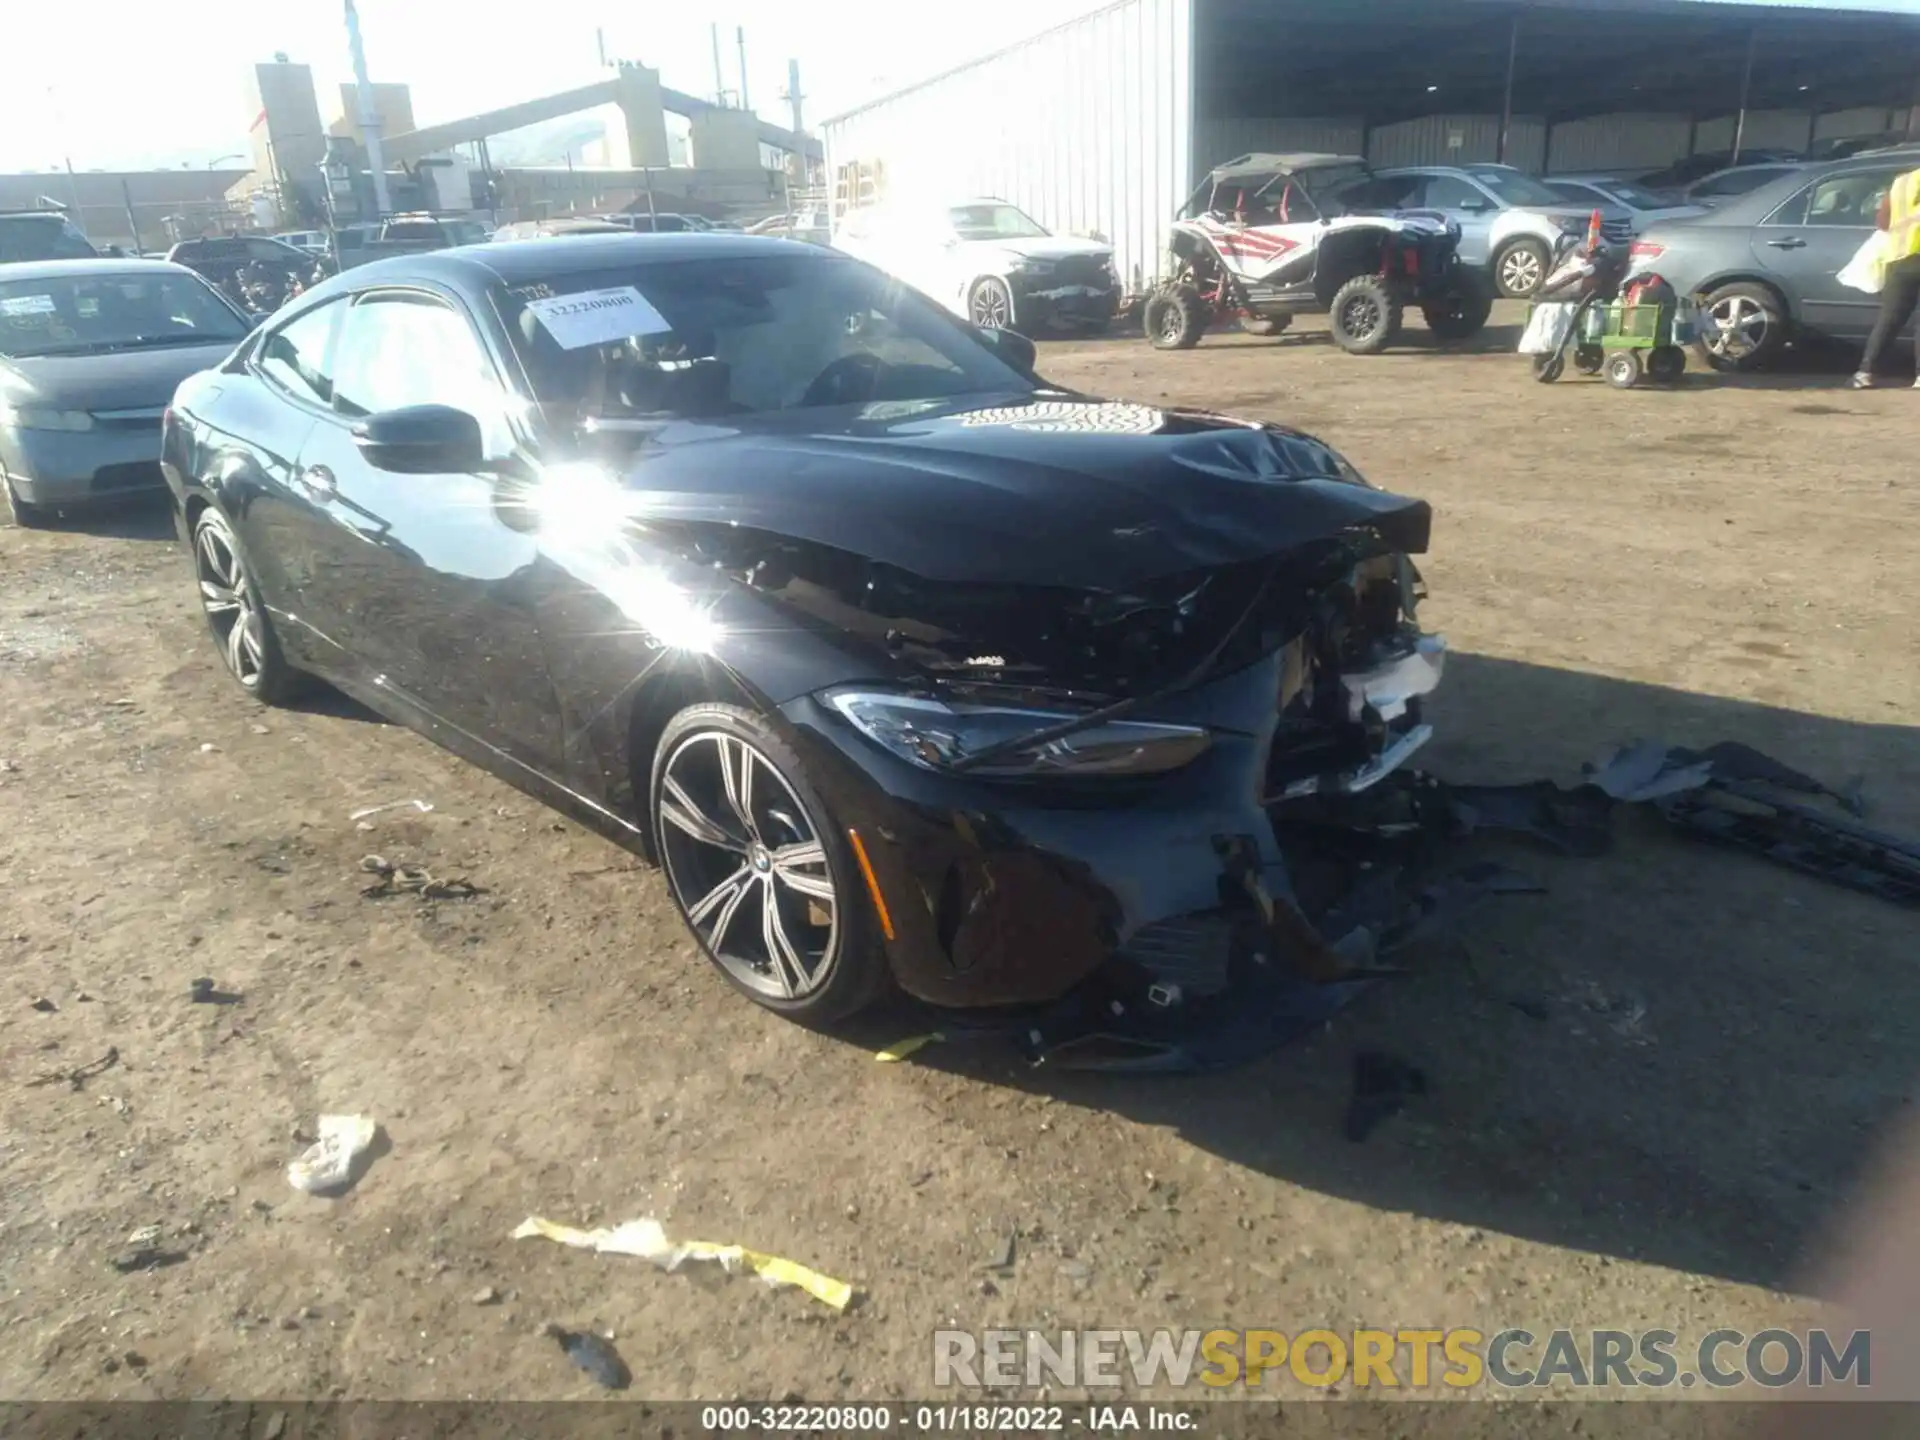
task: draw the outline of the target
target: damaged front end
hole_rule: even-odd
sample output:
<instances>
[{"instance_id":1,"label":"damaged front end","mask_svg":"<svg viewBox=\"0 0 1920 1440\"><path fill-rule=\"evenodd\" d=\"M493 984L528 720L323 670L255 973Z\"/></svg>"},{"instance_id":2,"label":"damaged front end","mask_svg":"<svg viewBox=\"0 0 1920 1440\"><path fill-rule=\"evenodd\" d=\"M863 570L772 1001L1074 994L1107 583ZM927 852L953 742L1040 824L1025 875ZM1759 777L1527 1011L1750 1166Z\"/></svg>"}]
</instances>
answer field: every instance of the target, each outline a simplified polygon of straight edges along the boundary
<instances>
[{"instance_id":1,"label":"damaged front end","mask_svg":"<svg viewBox=\"0 0 1920 1440\"><path fill-rule=\"evenodd\" d=\"M1338 948L1362 921L1328 934L1362 872L1359 860L1317 843L1341 807L1396 773L1433 735L1421 708L1444 674L1445 642L1417 626L1422 583L1410 557L1363 527L1279 555L1118 592L1051 593L929 582L886 567L797 546L749 581L843 633L861 633L908 682L842 686L789 708L789 715L830 734L845 725L869 744L838 744L822 768L831 777L852 763L905 805L861 822L859 784L836 785L836 805L861 831L892 909L895 967L910 993L946 1006L1043 1005L1035 1035L1064 1024L1082 1042L1096 1032L1152 1068L1174 1037L1241 1004L1249 986L1333 985L1325 996L1266 1006L1265 1015L1314 1014L1365 978L1375 947ZM1347 883L1326 884L1327 859Z\"/></svg>"}]
</instances>

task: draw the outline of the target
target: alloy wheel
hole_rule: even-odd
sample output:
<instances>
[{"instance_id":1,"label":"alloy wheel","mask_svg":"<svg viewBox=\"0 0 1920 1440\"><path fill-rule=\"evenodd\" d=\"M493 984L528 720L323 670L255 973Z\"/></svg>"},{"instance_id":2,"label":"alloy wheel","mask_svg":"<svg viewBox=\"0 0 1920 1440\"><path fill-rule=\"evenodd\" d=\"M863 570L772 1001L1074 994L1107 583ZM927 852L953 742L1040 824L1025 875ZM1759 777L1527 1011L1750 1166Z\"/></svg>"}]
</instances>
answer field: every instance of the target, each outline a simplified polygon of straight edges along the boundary
<instances>
[{"instance_id":1,"label":"alloy wheel","mask_svg":"<svg viewBox=\"0 0 1920 1440\"><path fill-rule=\"evenodd\" d=\"M997 284L989 283L977 287L972 298L972 320L975 325L1000 329L1010 328L1011 315L1008 296L1004 288Z\"/></svg>"},{"instance_id":2,"label":"alloy wheel","mask_svg":"<svg viewBox=\"0 0 1920 1440\"><path fill-rule=\"evenodd\" d=\"M1717 300L1707 309L1710 325L1705 338L1708 350L1717 357L1734 363L1762 351L1768 341L1769 317L1765 308L1753 298L1743 295L1730 295Z\"/></svg>"},{"instance_id":3,"label":"alloy wheel","mask_svg":"<svg viewBox=\"0 0 1920 1440\"><path fill-rule=\"evenodd\" d=\"M194 544L195 567L202 603L209 625L231 673L245 688L258 689L264 664L263 626L250 580L223 526L204 522L197 528Z\"/></svg>"},{"instance_id":4,"label":"alloy wheel","mask_svg":"<svg viewBox=\"0 0 1920 1440\"><path fill-rule=\"evenodd\" d=\"M1372 337L1384 322L1383 310L1377 299L1371 295L1361 294L1350 298L1341 313L1342 327L1348 335L1362 341Z\"/></svg>"},{"instance_id":5,"label":"alloy wheel","mask_svg":"<svg viewBox=\"0 0 1920 1440\"><path fill-rule=\"evenodd\" d=\"M1512 250L1502 259L1499 278L1502 286L1510 295L1530 295L1540 284L1542 277L1542 264L1537 254L1523 246Z\"/></svg>"},{"instance_id":6,"label":"alloy wheel","mask_svg":"<svg viewBox=\"0 0 1920 1440\"><path fill-rule=\"evenodd\" d=\"M661 771L659 809L663 869L684 915L711 955L745 988L778 1000L800 1000L818 992L832 976L841 938L840 903L821 836L793 788L769 758L739 735L706 729L687 736L670 753Z\"/></svg>"}]
</instances>

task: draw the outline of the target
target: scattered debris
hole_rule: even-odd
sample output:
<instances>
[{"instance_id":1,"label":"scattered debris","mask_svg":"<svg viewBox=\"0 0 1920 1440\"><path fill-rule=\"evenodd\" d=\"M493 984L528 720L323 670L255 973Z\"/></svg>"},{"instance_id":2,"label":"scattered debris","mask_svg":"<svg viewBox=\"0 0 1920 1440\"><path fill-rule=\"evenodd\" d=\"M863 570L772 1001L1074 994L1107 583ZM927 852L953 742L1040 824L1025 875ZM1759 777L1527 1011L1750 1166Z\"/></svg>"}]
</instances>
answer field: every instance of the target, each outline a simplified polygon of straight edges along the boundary
<instances>
[{"instance_id":1,"label":"scattered debris","mask_svg":"<svg viewBox=\"0 0 1920 1440\"><path fill-rule=\"evenodd\" d=\"M1016 1257L1017 1230L1009 1230L1000 1244L987 1261L978 1268L982 1270L1006 1273L1013 1269Z\"/></svg>"},{"instance_id":2,"label":"scattered debris","mask_svg":"<svg viewBox=\"0 0 1920 1440\"><path fill-rule=\"evenodd\" d=\"M414 892L423 900L470 898L485 893L483 889L462 878L437 879L424 868L395 865L379 855L367 855L360 862L361 870L377 878L361 890L362 896L369 898L383 898L403 892Z\"/></svg>"},{"instance_id":3,"label":"scattered debris","mask_svg":"<svg viewBox=\"0 0 1920 1440\"><path fill-rule=\"evenodd\" d=\"M350 814L349 820L356 822L364 821L381 814L410 807L420 813L431 813L435 808L432 803L419 799L395 801L361 809Z\"/></svg>"},{"instance_id":4,"label":"scattered debris","mask_svg":"<svg viewBox=\"0 0 1920 1440\"><path fill-rule=\"evenodd\" d=\"M1840 791L1738 742L1723 742L1698 752L1637 740L1587 770L1595 787L1637 801L1646 799L1671 826L1709 841L1753 852L1798 871L1900 904L1920 906L1920 842L1877 831L1787 797L1794 793L1832 799L1848 816L1859 817L1866 809L1858 778Z\"/></svg>"},{"instance_id":5,"label":"scattered debris","mask_svg":"<svg viewBox=\"0 0 1920 1440\"><path fill-rule=\"evenodd\" d=\"M906 1038L875 1052L875 1060L882 1063L895 1063L903 1060L929 1045L943 1042L946 1037L941 1032L932 1032Z\"/></svg>"},{"instance_id":6,"label":"scattered debris","mask_svg":"<svg viewBox=\"0 0 1920 1440\"><path fill-rule=\"evenodd\" d=\"M248 727L251 734L263 736L270 733L269 727L259 724L253 724Z\"/></svg>"},{"instance_id":7,"label":"scattered debris","mask_svg":"<svg viewBox=\"0 0 1920 1440\"><path fill-rule=\"evenodd\" d=\"M476 1292L472 1297L473 1304L481 1306L489 1306L499 1303L502 1298L499 1291L494 1287L489 1285Z\"/></svg>"},{"instance_id":8,"label":"scattered debris","mask_svg":"<svg viewBox=\"0 0 1920 1440\"><path fill-rule=\"evenodd\" d=\"M1378 1124L1399 1111L1409 1097L1424 1096L1427 1092L1426 1076L1416 1067L1384 1052L1364 1051L1355 1055L1352 1092L1344 1129L1347 1140L1358 1143L1365 1140Z\"/></svg>"},{"instance_id":9,"label":"scattered debris","mask_svg":"<svg viewBox=\"0 0 1920 1440\"><path fill-rule=\"evenodd\" d=\"M346 1190L358 1177L359 1163L372 1147L378 1128L373 1118L362 1115L321 1115L317 1125L318 1141L288 1166L287 1179L294 1188L310 1194L329 1194Z\"/></svg>"},{"instance_id":10,"label":"scattered debris","mask_svg":"<svg viewBox=\"0 0 1920 1440\"><path fill-rule=\"evenodd\" d=\"M244 997L239 993L220 990L212 977L194 977L189 983L189 998L191 1003L200 1004L229 1005L239 1003Z\"/></svg>"},{"instance_id":11,"label":"scattered debris","mask_svg":"<svg viewBox=\"0 0 1920 1440\"><path fill-rule=\"evenodd\" d=\"M48 997L37 997L31 1001L31 1009L41 1013L56 1013L60 1007Z\"/></svg>"},{"instance_id":12,"label":"scattered debris","mask_svg":"<svg viewBox=\"0 0 1920 1440\"><path fill-rule=\"evenodd\" d=\"M670 1273L687 1260L716 1261L730 1274L743 1267L751 1270L770 1286L796 1286L834 1310L844 1310L853 1298L852 1286L796 1262L739 1246L702 1241L670 1242L658 1221L649 1217L630 1221L614 1227L585 1231L555 1224L539 1217L530 1217L513 1232L512 1239L540 1236L573 1247L591 1249L601 1253L630 1255L649 1260Z\"/></svg>"},{"instance_id":13,"label":"scattered debris","mask_svg":"<svg viewBox=\"0 0 1920 1440\"><path fill-rule=\"evenodd\" d=\"M597 1383L608 1389L624 1390L632 1383L630 1369L609 1341L590 1332L570 1330L550 1322L544 1329L545 1334L556 1340L567 1358Z\"/></svg>"},{"instance_id":14,"label":"scattered debris","mask_svg":"<svg viewBox=\"0 0 1920 1440\"><path fill-rule=\"evenodd\" d=\"M124 1364L129 1368L137 1371L145 1369L148 1363L147 1359L141 1352L130 1350L123 1354L122 1359Z\"/></svg>"},{"instance_id":15,"label":"scattered debris","mask_svg":"<svg viewBox=\"0 0 1920 1440\"><path fill-rule=\"evenodd\" d=\"M84 1089L86 1081L103 1074L119 1062L117 1047L110 1047L107 1052L95 1060L82 1065L66 1069L42 1073L27 1082L30 1088L65 1082L75 1091Z\"/></svg>"},{"instance_id":16,"label":"scattered debris","mask_svg":"<svg viewBox=\"0 0 1920 1440\"><path fill-rule=\"evenodd\" d=\"M281 1411L275 1411L268 1419L262 1431L263 1440L280 1440L285 1432L287 1422L285 1413Z\"/></svg>"},{"instance_id":17,"label":"scattered debris","mask_svg":"<svg viewBox=\"0 0 1920 1440\"><path fill-rule=\"evenodd\" d=\"M0 758L0 774L16 773L19 767L10 759Z\"/></svg>"},{"instance_id":18,"label":"scattered debris","mask_svg":"<svg viewBox=\"0 0 1920 1440\"><path fill-rule=\"evenodd\" d=\"M203 742L199 748L200 752L204 754L217 752L219 748L214 742Z\"/></svg>"},{"instance_id":19,"label":"scattered debris","mask_svg":"<svg viewBox=\"0 0 1920 1440\"><path fill-rule=\"evenodd\" d=\"M122 1274L151 1269L163 1268L186 1261L187 1252L160 1248L161 1230L158 1225L147 1225L137 1229L128 1236L122 1247L110 1260L111 1267Z\"/></svg>"}]
</instances>

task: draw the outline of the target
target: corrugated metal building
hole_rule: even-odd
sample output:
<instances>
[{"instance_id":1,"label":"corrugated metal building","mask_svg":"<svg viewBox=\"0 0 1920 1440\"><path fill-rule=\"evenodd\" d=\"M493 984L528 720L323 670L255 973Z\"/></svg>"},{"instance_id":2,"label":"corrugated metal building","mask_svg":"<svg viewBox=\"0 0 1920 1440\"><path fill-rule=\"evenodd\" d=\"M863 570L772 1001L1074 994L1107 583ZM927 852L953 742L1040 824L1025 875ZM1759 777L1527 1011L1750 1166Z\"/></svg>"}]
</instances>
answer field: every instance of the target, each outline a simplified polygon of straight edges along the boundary
<instances>
[{"instance_id":1,"label":"corrugated metal building","mask_svg":"<svg viewBox=\"0 0 1920 1440\"><path fill-rule=\"evenodd\" d=\"M1816 139L1920 128L1920 14L1882 9L1894 0L1856 0L1848 9L1697 0L1116 0L1074 21L823 123L828 166L842 205L909 193L929 200L988 194L1012 201L1056 232L1098 233L1113 242L1122 278L1141 287L1160 271L1167 224L1211 165L1245 152L1303 150L1363 154L1376 165L1507 162L1535 172L1652 168L1687 155L1731 149L1737 127L1743 148L1803 148Z\"/></svg>"}]
</instances>

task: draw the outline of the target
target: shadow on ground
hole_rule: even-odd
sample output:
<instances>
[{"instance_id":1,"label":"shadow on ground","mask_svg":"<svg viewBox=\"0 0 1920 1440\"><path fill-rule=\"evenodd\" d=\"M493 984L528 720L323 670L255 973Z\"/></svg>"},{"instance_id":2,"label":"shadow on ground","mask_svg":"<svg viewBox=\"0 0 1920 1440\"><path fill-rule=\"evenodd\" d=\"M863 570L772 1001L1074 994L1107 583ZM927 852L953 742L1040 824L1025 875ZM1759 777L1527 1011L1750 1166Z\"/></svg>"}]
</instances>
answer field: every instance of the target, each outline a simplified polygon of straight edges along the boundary
<instances>
[{"instance_id":1,"label":"shadow on ground","mask_svg":"<svg viewBox=\"0 0 1920 1440\"><path fill-rule=\"evenodd\" d=\"M1001 1047L932 1045L915 1060L1167 1128L1229 1162L1327 1194L1548 1243L1759 1284L1784 1284L1868 1159L1878 1135L1911 1101L1920 999L1913 912L1667 833L1651 815L1617 815L1612 854L1582 861L1509 845L1474 847L1548 883L1548 895L1507 897L1467 917L1458 941L1426 947L1408 978L1376 991L1305 1042L1234 1072L1189 1078L1118 1077L1027 1069ZM1485 657L1457 656L1436 716L1452 743L1436 747L1427 768L1454 781L1577 780L1580 764L1635 736L1694 745L1737 738L1834 782L1863 773L1871 824L1910 835L1920 830L1920 728L1849 722ZM1429 1091L1359 1144L1342 1137L1355 1055L1384 1050L1424 1070Z\"/></svg>"},{"instance_id":2,"label":"shadow on ground","mask_svg":"<svg viewBox=\"0 0 1920 1440\"><path fill-rule=\"evenodd\" d=\"M63 513L48 524L51 529L101 538L156 541L172 541L176 539L168 497L164 495L144 495L113 503Z\"/></svg>"}]
</instances>

